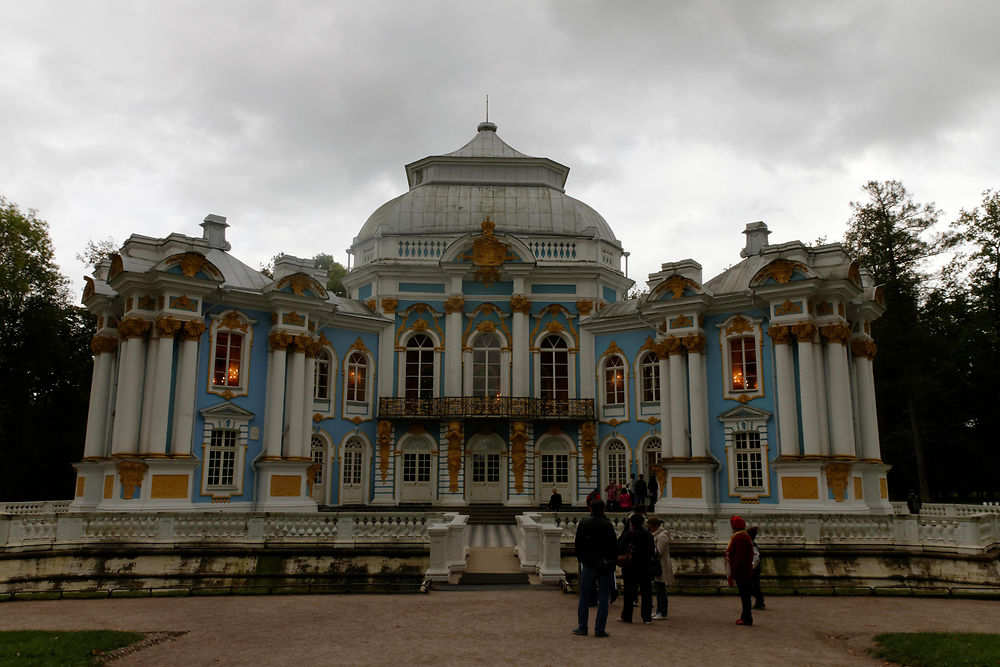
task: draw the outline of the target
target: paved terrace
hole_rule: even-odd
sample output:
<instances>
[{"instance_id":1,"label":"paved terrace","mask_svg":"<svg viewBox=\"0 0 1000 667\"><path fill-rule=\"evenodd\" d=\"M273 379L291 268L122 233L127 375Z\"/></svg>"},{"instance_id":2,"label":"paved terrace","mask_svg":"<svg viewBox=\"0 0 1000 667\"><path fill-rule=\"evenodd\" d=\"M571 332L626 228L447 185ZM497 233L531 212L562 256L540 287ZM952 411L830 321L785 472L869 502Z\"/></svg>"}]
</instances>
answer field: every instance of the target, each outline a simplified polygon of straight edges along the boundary
<instances>
[{"instance_id":1,"label":"paved terrace","mask_svg":"<svg viewBox=\"0 0 1000 667\"><path fill-rule=\"evenodd\" d=\"M496 664L569 665L650 664L829 665L879 665L866 652L875 633L894 631L948 631L997 632L1000 627L1000 603L980 600L810 597L770 597L752 629L733 625L739 608L736 597L671 597L669 621L659 621L650 626L609 623L610 639L571 636L575 623L576 597L547 588L515 591L433 592L426 595L354 595L120 599L11 602L0 605L0 629L117 629L147 632L184 632L181 636L124 657L118 664L147 665L435 664L440 665ZM612 619L620 612L621 601L612 606Z\"/></svg>"}]
</instances>

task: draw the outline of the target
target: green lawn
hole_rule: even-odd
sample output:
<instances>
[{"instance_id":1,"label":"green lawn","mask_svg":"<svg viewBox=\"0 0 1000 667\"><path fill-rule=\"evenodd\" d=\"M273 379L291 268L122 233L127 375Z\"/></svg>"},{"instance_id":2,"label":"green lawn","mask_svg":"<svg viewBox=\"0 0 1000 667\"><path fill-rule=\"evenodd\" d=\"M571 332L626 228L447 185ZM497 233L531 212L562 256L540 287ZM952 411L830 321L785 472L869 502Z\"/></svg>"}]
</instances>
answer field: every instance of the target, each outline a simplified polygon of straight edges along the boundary
<instances>
[{"instance_id":1,"label":"green lawn","mask_svg":"<svg viewBox=\"0 0 1000 667\"><path fill-rule=\"evenodd\" d=\"M96 656L134 643L144 638L142 633L114 631L1 631L0 636L0 666L47 665L92 665Z\"/></svg>"},{"instance_id":2,"label":"green lawn","mask_svg":"<svg viewBox=\"0 0 1000 667\"><path fill-rule=\"evenodd\" d=\"M879 646L872 652L876 657L911 667L940 667L981 665L995 667L1000 664L1000 635L980 633L888 633L875 636L874 640Z\"/></svg>"}]
</instances>

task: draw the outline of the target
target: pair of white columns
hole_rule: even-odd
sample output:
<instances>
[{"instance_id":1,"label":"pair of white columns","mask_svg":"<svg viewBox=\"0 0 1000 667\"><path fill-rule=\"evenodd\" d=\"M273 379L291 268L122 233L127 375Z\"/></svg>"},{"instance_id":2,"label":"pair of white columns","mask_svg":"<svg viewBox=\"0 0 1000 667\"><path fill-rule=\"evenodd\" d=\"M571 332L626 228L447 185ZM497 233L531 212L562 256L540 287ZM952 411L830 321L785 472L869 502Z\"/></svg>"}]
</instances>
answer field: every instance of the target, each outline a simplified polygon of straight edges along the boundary
<instances>
[{"instance_id":1,"label":"pair of white columns","mask_svg":"<svg viewBox=\"0 0 1000 667\"><path fill-rule=\"evenodd\" d=\"M661 342L657 349L659 360L661 420L661 441L664 455L676 458L705 458L708 454L708 414L704 351L705 339L703 335L697 334L682 338L671 337Z\"/></svg>"},{"instance_id":2,"label":"pair of white columns","mask_svg":"<svg viewBox=\"0 0 1000 667\"><path fill-rule=\"evenodd\" d=\"M309 457L309 441L312 431L312 388L314 381L316 343L306 336L296 336L280 332L271 335L265 413L266 417L264 446L266 459L305 459Z\"/></svg>"}]
</instances>

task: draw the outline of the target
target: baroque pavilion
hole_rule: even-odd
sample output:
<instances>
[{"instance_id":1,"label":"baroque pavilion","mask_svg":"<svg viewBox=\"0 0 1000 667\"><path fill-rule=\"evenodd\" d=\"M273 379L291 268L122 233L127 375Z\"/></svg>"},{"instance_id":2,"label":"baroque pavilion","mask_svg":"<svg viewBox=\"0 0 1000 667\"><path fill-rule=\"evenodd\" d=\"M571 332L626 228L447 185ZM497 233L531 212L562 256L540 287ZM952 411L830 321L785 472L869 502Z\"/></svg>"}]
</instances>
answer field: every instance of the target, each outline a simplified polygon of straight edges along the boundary
<instances>
[{"instance_id":1,"label":"baroque pavilion","mask_svg":"<svg viewBox=\"0 0 1000 667\"><path fill-rule=\"evenodd\" d=\"M479 504L537 507L557 488L568 504L579 507L590 490L640 474L658 480L657 512L728 511L749 503L761 511L890 513L876 419L870 323L885 310L880 291L840 245L770 244L764 222L747 224L741 261L707 281L693 259L665 263L647 282L648 292L636 299L625 298L633 282L622 272L623 246L601 214L564 192L569 168L552 160L522 154L499 139L494 123L484 122L466 145L451 153L429 156L405 166L408 191L377 208L352 241L345 299L326 292L326 274L304 259L281 255L269 277L231 255L224 216L207 215L201 236L132 237L86 281L83 302L97 318L90 412L73 507L77 510L171 510L313 511L320 507L399 505L451 507Z\"/></svg>"}]
</instances>

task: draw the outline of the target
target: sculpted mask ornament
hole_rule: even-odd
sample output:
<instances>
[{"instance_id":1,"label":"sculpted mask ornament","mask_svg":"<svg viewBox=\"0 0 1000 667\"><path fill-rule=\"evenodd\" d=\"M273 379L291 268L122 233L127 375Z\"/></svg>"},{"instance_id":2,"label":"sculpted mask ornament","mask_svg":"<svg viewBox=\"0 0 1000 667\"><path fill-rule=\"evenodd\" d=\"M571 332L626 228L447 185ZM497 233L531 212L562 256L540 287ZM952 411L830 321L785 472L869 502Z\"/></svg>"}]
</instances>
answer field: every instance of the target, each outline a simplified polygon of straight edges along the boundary
<instances>
[{"instance_id":1,"label":"sculpted mask ornament","mask_svg":"<svg viewBox=\"0 0 1000 667\"><path fill-rule=\"evenodd\" d=\"M528 298L522 295L515 295L511 297L511 308L514 313L530 314L531 304Z\"/></svg>"},{"instance_id":2,"label":"sculpted mask ornament","mask_svg":"<svg viewBox=\"0 0 1000 667\"><path fill-rule=\"evenodd\" d=\"M449 474L449 491L454 493L459 491L459 473L462 467L462 452L464 440L464 434L462 421L454 420L448 423L448 429L446 433L445 438L448 442L447 462Z\"/></svg>"},{"instance_id":3,"label":"sculpted mask ornament","mask_svg":"<svg viewBox=\"0 0 1000 667\"><path fill-rule=\"evenodd\" d=\"M690 279L677 274L673 274L662 283L662 289L672 292L672 299L677 299L682 297L685 289L689 287L697 292L698 287L697 283Z\"/></svg>"},{"instance_id":4,"label":"sculpted mask ornament","mask_svg":"<svg viewBox=\"0 0 1000 667\"><path fill-rule=\"evenodd\" d=\"M816 328L814 324L810 322L804 322L791 326L792 333L798 342L812 342L816 332Z\"/></svg>"},{"instance_id":5,"label":"sculpted mask ornament","mask_svg":"<svg viewBox=\"0 0 1000 667\"><path fill-rule=\"evenodd\" d=\"M182 273L187 277L193 278L207 264L207 260L202 255L195 253L185 253L180 258L179 263Z\"/></svg>"},{"instance_id":6,"label":"sculpted mask ornament","mask_svg":"<svg viewBox=\"0 0 1000 667\"><path fill-rule=\"evenodd\" d=\"M377 442L379 451L381 482L385 482L388 474L393 433L392 422L385 420L381 420L377 422Z\"/></svg>"},{"instance_id":7,"label":"sculpted mask ornament","mask_svg":"<svg viewBox=\"0 0 1000 667\"><path fill-rule=\"evenodd\" d=\"M526 422L514 422L512 425L512 431L510 436L511 448L511 457L515 481L515 491L522 494L524 487L523 483L526 461L526 442L528 439Z\"/></svg>"},{"instance_id":8,"label":"sculpted mask ornament","mask_svg":"<svg viewBox=\"0 0 1000 667\"><path fill-rule=\"evenodd\" d=\"M478 332L483 333L491 333L496 331L496 324L492 321L488 320L484 320L479 323L476 328Z\"/></svg>"},{"instance_id":9,"label":"sculpted mask ornament","mask_svg":"<svg viewBox=\"0 0 1000 667\"><path fill-rule=\"evenodd\" d=\"M490 284L499 280L499 269L505 261L517 259L516 255L510 251L506 245L494 236L495 223L488 216L482 223L483 234L474 239L471 254L467 252L460 257L465 260L471 260L477 268L475 275L476 279L486 285Z\"/></svg>"},{"instance_id":10,"label":"sculpted mask ornament","mask_svg":"<svg viewBox=\"0 0 1000 667\"><path fill-rule=\"evenodd\" d=\"M587 481L591 481L596 432L596 424L593 422L583 422L581 425L580 438L581 449L583 456L583 466Z\"/></svg>"},{"instance_id":11,"label":"sculpted mask ornament","mask_svg":"<svg viewBox=\"0 0 1000 667\"><path fill-rule=\"evenodd\" d=\"M141 486L141 483L148 466L144 463L140 461L120 461L116 464L123 490L123 496L127 499L131 499L137 487Z\"/></svg>"},{"instance_id":12,"label":"sculpted mask ornament","mask_svg":"<svg viewBox=\"0 0 1000 667\"><path fill-rule=\"evenodd\" d=\"M731 322L729 326L727 327L725 332L727 336L750 332L752 332L753 328L750 322L745 318L741 316L736 316Z\"/></svg>"},{"instance_id":13,"label":"sculpted mask ornament","mask_svg":"<svg viewBox=\"0 0 1000 667\"><path fill-rule=\"evenodd\" d=\"M779 305L775 306L774 311L775 316L780 316L792 314L802 314L802 306L800 302L791 302L789 299Z\"/></svg>"},{"instance_id":14,"label":"sculpted mask ornament","mask_svg":"<svg viewBox=\"0 0 1000 667\"><path fill-rule=\"evenodd\" d=\"M586 299L579 299L576 304L578 312L581 316L586 316L590 315L593 310L593 301Z\"/></svg>"},{"instance_id":15,"label":"sculpted mask ornament","mask_svg":"<svg viewBox=\"0 0 1000 667\"><path fill-rule=\"evenodd\" d=\"M428 322L421 318L415 321L412 325L412 330L418 332L422 332L428 330L429 326Z\"/></svg>"},{"instance_id":16,"label":"sculpted mask ornament","mask_svg":"<svg viewBox=\"0 0 1000 667\"><path fill-rule=\"evenodd\" d=\"M229 311L219 321L220 326L233 330L239 330L245 333L248 331L247 324L236 311Z\"/></svg>"},{"instance_id":17,"label":"sculpted mask ornament","mask_svg":"<svg viewBox=\"0 0 1000 667\"><path fill-rule=\"evenodd\" d=\"M182 322L171 317L162 317L156 320L156 327L157 333L162 337L171 338L182 328Z\"/></svg>"},{"instance_id":18,"label":"sculpted mask ornament","mask_svg":"<svg viewBox=\"0 0 1000 667\"><path fill-rule=\"evenodd\" d=\"M837 502L844 502L846 489L848 484L848 477L851 467L849 463L839 462L832 462L827 464L826 469L826 475L828 484Z\"/></svg>"},{"instance_id":19,"label":"sculpted mask ornament","mask_svg":"<svg viewBox=\"0 0 1000 667\"><path fill-rule=\"evenodd\" d=\"M771 325L768 330L768 334L772 339L775 344L786 344L790 341L791 333L789 326L785 325Z\"/></svg>"},{"instance_id":20,"label":"sculpted mask ornament","mask_svg":"<svg viewBox=\"0 0 1000 667\"><path fill-rule=\"evenodd\" d=\"M383 298L381 303L383 311L387 314L394 314L398 307L398 299L390 297L385 297L387 298Z\"/></svg>"},{"instance_id":21,"label":"sculpted mask ornament","mask_svg":"<svg viewBox=\"0 0 1000 667\"><path fill-rule=\"evenodd\" d=\"M192 321L186 321L183 326L183 331L181 335L183 340L198 340L207 328L204 322L199 320L194 320Z\"/></svg>"},{"instance_id":22,"label":"sculpted mask ornament","mask_svg":"<svg viewBox=\"0 0 1000 667\"><path fill-rule=\"evenodd\" d=\"M460 295L456 295L446 299L444 305L446 314L461 313L464 307L464 297Z\"/></svg>"},{"instance_id":23,"label":"sculpted mask ornament","mask_svg":"<svg viewBox=\"0 0 1000 667\"><path fill-rule=\"evenodd\" d=\"M759 271L757 275L752 283L756 283L767 278L771 278L779 284L787 284L795 272L806 273L806 267L800 263L784 259L777 259Z\"/></svg>"}]
</instances>

